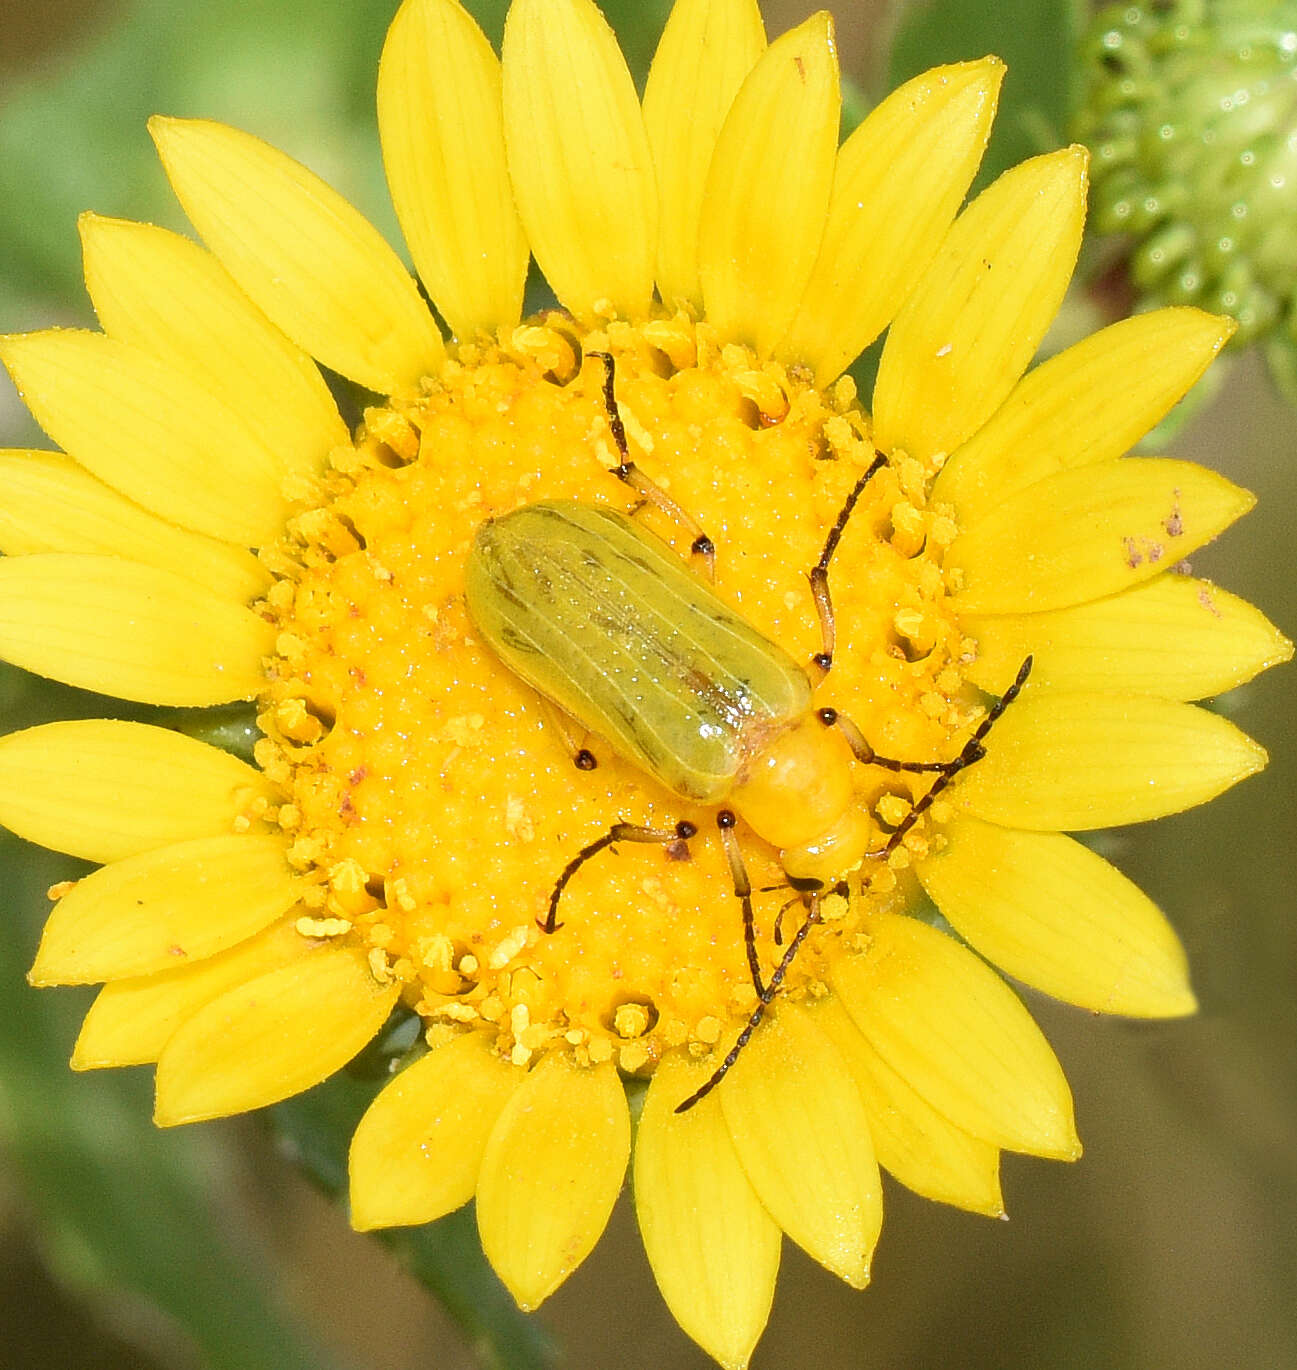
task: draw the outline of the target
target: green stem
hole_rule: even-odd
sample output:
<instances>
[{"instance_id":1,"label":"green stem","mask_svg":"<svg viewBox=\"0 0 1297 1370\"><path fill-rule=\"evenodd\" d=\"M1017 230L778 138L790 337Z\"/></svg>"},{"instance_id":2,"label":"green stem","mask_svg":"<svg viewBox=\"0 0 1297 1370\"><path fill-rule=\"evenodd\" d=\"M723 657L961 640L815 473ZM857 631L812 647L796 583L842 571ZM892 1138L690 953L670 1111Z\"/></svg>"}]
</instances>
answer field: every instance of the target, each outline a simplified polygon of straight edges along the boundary
<instances>
[{"instance_id":1,"label":"green stem","mask_svg":"<svg viewBox=\"0 0 1297 1370\"><path fill-rule=\"evenodd\" d=\"M520 1310L487 1263L479 1242L471 1204L436 1222L418 1227L388 1230L377 1235L434 1296L460 1328L482 1370L551 1370L558 1362L557 1348L540 1323ZM294 1159L324 1190L337 1198L346 1192L348 1143L356 1125L381 1083L343 1072L311 1091L268 1110L272 1125L290 1149Z\"/></svg>"}]
</instances>

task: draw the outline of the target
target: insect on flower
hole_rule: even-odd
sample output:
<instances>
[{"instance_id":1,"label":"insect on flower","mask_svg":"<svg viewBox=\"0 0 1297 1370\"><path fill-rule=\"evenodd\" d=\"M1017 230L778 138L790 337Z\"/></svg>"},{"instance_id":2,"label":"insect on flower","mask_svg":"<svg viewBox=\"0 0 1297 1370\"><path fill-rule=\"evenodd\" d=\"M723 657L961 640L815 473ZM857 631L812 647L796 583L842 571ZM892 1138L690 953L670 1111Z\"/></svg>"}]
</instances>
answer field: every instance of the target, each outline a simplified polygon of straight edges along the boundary
<instances>
[{"instance_id":1,"label":"insect on flower","mask_svg":"<svg viewBox=\"0 0 1297 1370\"><path fill-rule=\"evenodd\" d=\"M886 859L959 772L985 756L985 736L1028 679L1031 657L952 760L918 762L880 756L853 722L832 707L812 708L813 685L808 672L727 604L662 541L614 508L567 500L531 503L481 525L467 565L467 608L487 642L505 664L580 725L683 799L717 807L716 824L742 910L744 944L758 1002L730 1052L707 1081L676 1108L684 1112L719 1084L755 1031L811 928L820 920L820 903L826 892L849 893L849 878L868 859ZM779 851L782 869L807 912L768 980L763 979L756 946L753 892L735 830L738 818ZM936 779L884 841L876 843L874 826L855 800L850 767L852 760L891 771L934 775ZM612 473L689 529L709 577L715 549L712 539L632 462L615 395L615 364L611 353L593 353L604 365L603 399L621 462ZM823 645L811 662L822 677L833 665L835 625L828 569L857 502L887 459L878 452L846 498L809 578ZM696 835L696 825L685 820L668 829L618 822L574 856L557 878L542 929L553 935L563 889L589 859L618 842L684 844ZM583 747L575 755L578 768L589 769L594 759Z\"/></svg>"}]
</instances>

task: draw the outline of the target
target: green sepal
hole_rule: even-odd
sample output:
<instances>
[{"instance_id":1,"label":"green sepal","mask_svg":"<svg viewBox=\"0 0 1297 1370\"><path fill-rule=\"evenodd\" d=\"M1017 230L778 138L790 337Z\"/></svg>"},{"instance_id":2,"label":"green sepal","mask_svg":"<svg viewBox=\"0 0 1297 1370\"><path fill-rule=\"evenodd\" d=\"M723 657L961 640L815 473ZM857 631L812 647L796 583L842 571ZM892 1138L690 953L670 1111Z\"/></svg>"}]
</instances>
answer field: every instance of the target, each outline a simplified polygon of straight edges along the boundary
<instances>
[{"instance_id":1,"label":"green sepal","mask_svg":"<svg viewBox=\"0 0 1297 1370\"><path fill-rule=\"evenodd\" d=\"M160 710L147 720L159 727L178 732L229 753L251 764L255 743L263 736L256 722L256 707L250 703L237 702L229 704L196 709L181 708Z\"/></svg>"}]
</instances>

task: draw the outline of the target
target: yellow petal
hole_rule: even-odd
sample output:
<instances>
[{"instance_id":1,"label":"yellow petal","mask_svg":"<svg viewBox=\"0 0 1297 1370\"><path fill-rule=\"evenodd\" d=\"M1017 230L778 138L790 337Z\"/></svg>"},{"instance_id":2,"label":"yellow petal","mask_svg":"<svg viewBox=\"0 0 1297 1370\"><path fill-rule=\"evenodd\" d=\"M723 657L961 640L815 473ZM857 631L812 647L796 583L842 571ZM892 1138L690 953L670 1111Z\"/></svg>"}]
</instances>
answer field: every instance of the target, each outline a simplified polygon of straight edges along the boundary
<instances>
[{"instance_id":1,"label":"yellow petal","mask_svg":"<svg viewBox=\"0 0 1297 1370\"><path fill-rule=\"evenodd\" d=\"M202 238L241 288L283 333L330 368L379 393L388 394L415 384L439 365L445 353L437 328L404 266L375 229L338 194L300 164L249 134L209 121L153 117L149 126L173 189Z\"/></svg>"},{"instance_id":2,"label":"yellow petal","mask_svg":"<svg viewBox=\"0 0 1297 1370\"><path fill-rule=\"evenodd\" d=\"M718 1090L727 1126L742 1164L759 1197L774 1219L809 1255L857 1288L868 1283L870 1260L882 1223L881 1187L862 1101L852 1078L833 1045L799 1006L786 1002L767 1017Z\"/></svg>"},{"instance_id":3,"label":"yellow petal","mask_svg":"<svg viewBox=\"0 0 1297 1370\"><path fill-rule=\"evenodd\" d=\"M1199 378L1236 329L1234 321L1187 307L1162 309L1120 320L1041 364L1026 375L991 419L953 455L935 481L932 500L953 503L962 526L972 526L1011 495L1058 471L1117 458L1148 432Z\"/></svg>"},{"instance_id":4,"label":"yellow petal","mask_svg":"<svg viewBox=\"0 0 1297 1370\"><path fill-rule=\"evenodd\" d=\"M50 437L97 477L147 509L186 528L246 547L272 543L282 530L286 510L275 456L232 410L184 370L156 359L142 348L96 333L70 329L11 336L0 340L0 354L27 406Z\"/></svg>"},{"instance_id":5,"label":"yellow petal","mask_svg":"<svg viewBox=\"0 0 1297 1370\"><path fill-rule=\"evenodd\" d=\"M702 294L698 271L698 237L706 180L718 136L738 89L766 47L764 28L756 0L677 0L666 23L647 79L643 104L644 121L654 160L661 209L656 272L660 297L669 304L685 300L701 313Z\"/></svg>"},{"instance_id":6,"label":"yellow petal","mask_svg":"<svg viewBox=\"0 0 1297 1370\"><path fill-rule=\"evenodd\" d=\"M838 66L831 17L821 11L772 43L740 88L719 135L706 184L699 235L699 270L707 317L725 339L748 343L767 356L788 329L810 278L824 231L836 155L840 105Z\"/></svg>"},{"instance_id":7,"label":"yellow petal","mask_svg":"<svg viewBox=\"0 0 1297 1370\"><path fill-rule=\"evenodd\" d=\"M398 983L376 983L363 954L355 948L325 946L226 992L203 1007L170 1038L158 1062L154 1120L160 1126L170 1126L252 1110L274 1103L314 1086L351 1060L381 1028L399 995Z\"/></svg>"},{"instance_id":8,"label":"yellow petal","mask_svg":"<svg viewBox=\"0 0 1297 1370\"><path fill-rule=\"evenodd\" d=\"M1083 603L1125 590L1170 568L1208 542L1253 506L1255 498L1213 471L1182 460L1126 458L1066 471L1038 482L1000 504L981 521L962 530L947 552L945 566L962 577L955 601L961 613L982 614L1037 612Z\"/></svg>"},{"instance_id":9,"label":"yellow petal","mask_svg":"<svg viewBox=\"0 0 1297 1370\"><path fill-rule=\"evenodd\" d=\"M151 225L85 214L80 218L86 285L102 327L109 335L138 346L187 373L233 410L270 450L283 474L313 474L322 468L330 450L350 439L326 384L309 357L273 327L211 255L189 240Z\"/></svg>"},{"instance_id":10,"label":"yellow petal","mask_svg":"<svg viewBox=\"0 0 1297 1370\"><path fill-rule=\"evenodd\" d=\"M357 1127L349 1153L351 1224L358 1230L428 1223L464 1205L474 1194L487 1141L503 1108L524 1079L523 1072L500 1058L488 1033L468 1032L431 1052L396 1076L375 1099Z\"/></svg>"},{"instance_id":11,"label":"yellow petal","mask_svg":"<svg viewBox=\"0 0 1297 1370\"><path fill-rule=\"evenodd\" d=\"M623 1182L630 1150L630 1117L616 1070L611 1063L581 1068L556 1051L543 1060L509 1099L487 1143L478 1185L477 1216L483 1249L497 1274L525 1311L536 1308L585 1259L602 1233Z\"/></svg>"},{"instance_id":12,"label":"yellow petal","mask_svg":"<svg viewBox=\"0 0 1297 1370\"><path fill-rule=\"evenodd\" d=\"M818 385L827 386L887 325L939 249L981 161L994 116L1004 65L997 57L935 68L902 85L864 120L838 152L826 228L815 269L792 326L776 351L783 360L811 365Z\"/></svg>"},{"instance_id":13,"label":"yellow petal","mask_svg":"<svg viewBox=\"0 0 1297 1370\"><path fill-rule=\"evenodd\" d=\"M181 574L234 602L245 603L263 594L270 578L249 550L187 531L148 512L91 475L71 459L53 451L0 451L0 551L9 556L48 552L80 552L126 558Z\"/></svg>"},{"instance_id":14,"label":"yellow petal","mask_svg":"<svg viewBox=\"0 0 1297 1370\"><path fill-rule=\"evenodd\" d=\"M83 1070L156 1062L173 1034L200 1009L226 991L306 955L313 944L298 934L292 917L276 922L256 935L195 964L142 977L117 980L103 986L83 1022L71 1061L72 1069Z\"/></svg>"},{"instance_id":15,"label":"yellow petal","mask_svg":"<svg viewBox=\"0 0 1297 1370\"><path fill-rule=\"evenodd\" d=\"M1191 1014L1197 1006L1189 984L1185 954L1173 929L1147 896L1099 856L1062 834L1014 831L962 815L944 829L947 845L917 866L917 875L941 912L967 942L1009 974L1053 996L1098 1012L1157 1018Z\"/></svg>"},{"instance_id":16,"label":"yellow petal","mask_svg":"<svg viewBox=\"0 0 1297 1370\"><path fill-rule=\"evenodd\" d=\"M882 1059L858 1029L837 996L829 996L812 1006L814 1019L837 1048L861 1094L878 1160L898 1181L925 1197L989 1216L1004 1216L999 1178L999 1149L955 1126Z\"/></svg>"},{"instance_id":17,"label":"yellow petal","mask_svg":"<svg viewBox=\"0 0 1297 1370\"><path fill-rule=\"evenodd\" d=\"M537 261L561 302L581 319L589 319L605 301L623 318L644 318L652 295L658 209L652 162L639 103L615 36L591 0L514 0L506 21L503 44L503 104L509 167L521 219Z\"/></svg>"},{"instance_id":18,"label":"yellow petal","mask_svg":"<svg viewBox=\"0 0 1297 1370\"><path fill-rule=\"evenodd\" d=\"M977 642L978 659L965 670L966 677L990 693L1004 693L1027 654L1033 655L1032 688L1150 694L1181 701L1203 698L1226 691L1292 656L1293 646L1255 607L1207 582L1169 571L1129 590L1081 605L1037 614L961 616L961 631Z\"/></svg>"},{"instance_id":19,"label":"yellow petal","mask_svg":"<svg viewBox=\"0 0 1297 1370\"><path fill-rule=\"evenodd\" d=\"M35 985L88 983L151 974L197 962L254 935L287 910L300 895L300 883L287 865L283 836L231 835L193 840L122 859L83 878L53 907L29 979Z\"/></svg>"},{"instance_id":20,"label":"yellow petal","mask_svg":"<svg viewBox=\"0 0 1297 1370\"><path fill-rule=\"evenodd\" d=\"M975 199L954 224L931 266L892 323L881 359L874 395L875 442L882 451L902 450L921 460L953 452L997 410L1026 368L1061 303L1079 250L1085 210L1087 154L1083 148L1073 147L1026 161L1007 172Z\"/></svg>"},{"instance_id":21,"label":"yellow petal","mask_svg":"<svg viewBox=\"0 0 1297 1370\"><path fill-rule=\"evenodd\" d=\"M385 168L398 219L418 271L433 300L457 337L467 339L519 321L529 254L515 207L505 159L500 64L478 26L455 0L406 0L391 24L379 66L377 102Z\"/></svg>"},{"instance_id":22,"label":"yellow petal","mask_svg":"<svg viewBox=\"0 0 1297 1370\"><path fill-rule=\"evenodd\" d=\"M1077 831L1144 821L1202 804L1266 765L1265 751L1225 719L1195 706L1146 696L1034 690L1028 689L1006 712L987 739L987 756L966 771L954 792L958 807L993 822L1024 829Z\"/></svg>"},{"instance_id":23,"label":"yellow petal","mask_svg":"<svg viewBox=\"0 0 1297 1370\"><path fill-rule=\"evenodd\" d=\"M0 823L29 841L102 864L188 840L231 833L254 799L267 791L267 783L260 772L228 753L167 729L132 722L92 719L54 722L0 737Z\"/></svg>"},{"instance_id":24,"label":"yellow petal","mask_svg":"<svg viewBox=\"0 0 1297 1370\"><path fill-rule=\"evenodd\" d=\"M742 1168L714 1093L683 1114L674 1112L677 1105L705 1082L712 1070L712 1062L695 1062L674 1054L660 1062L650 1084L636 1135L633 1169L636 1214L645 1249L663 1298L682 1329L726 1370L745 1368L769 1316L780 1255L780 1230L755 1193Z\"/></svg>"},{"instance_id":25,"label":"yellow petal","mask_svg":"<svg viewBox=\"0 0 1297 1370\"><path fill-rule=\"evenodd\" d=\"M273 649L273 628L255 614L172 573L115 558L53 553L0 559L0 657L44 676L120 698L181 706L203 706L253 697L265 683L260 661Z\"/></svg>"},{"instance_id":26,"label":"yellow petal","mask_svg":"<svg viewBox=\"0 0 1297 1370\"><path fill-rule=\"evenodd\" d=\"M888 1065L955 1125L1000 1147L1061 1159L1075 1159L1081 1151L1073 1126L1071 1095L1061 1069L1042 1033L1010 989L974 955L948 937L911 917L883 914L870 924L871 945L864 955L843 955L833 964L829 979L860 1031Z\"/></svg>"}]
</instances>

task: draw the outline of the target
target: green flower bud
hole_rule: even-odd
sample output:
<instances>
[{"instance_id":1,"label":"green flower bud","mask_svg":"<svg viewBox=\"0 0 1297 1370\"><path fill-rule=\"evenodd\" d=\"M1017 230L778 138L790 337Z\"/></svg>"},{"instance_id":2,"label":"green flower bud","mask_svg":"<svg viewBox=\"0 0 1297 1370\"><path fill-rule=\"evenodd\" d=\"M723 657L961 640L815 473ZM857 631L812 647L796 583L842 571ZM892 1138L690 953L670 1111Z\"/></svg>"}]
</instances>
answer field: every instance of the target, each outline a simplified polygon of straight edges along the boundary
<instances>
[{"instance_id":1,"label":"green flower bud","mask_svg":"<svg viewBox=\"0 0 1297 1370\"><path fill-rule=\"evenodd\" d=\"M1085 97L1076 133L1093 151L1092 223L1101 232L1131 235L1128 274L1143 304L1190 303L1235 317L1240 326L1234 342L1252 341L1278 331L1289 346L1297 336L1297 12L1297 0L1150 0L1102 8L1083 47Z\"/></svg>"}]
</instances>

